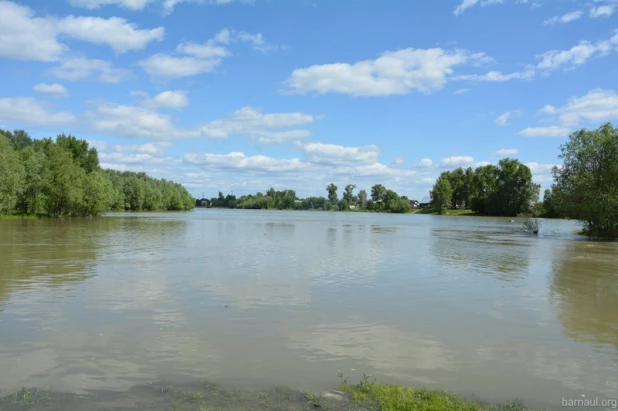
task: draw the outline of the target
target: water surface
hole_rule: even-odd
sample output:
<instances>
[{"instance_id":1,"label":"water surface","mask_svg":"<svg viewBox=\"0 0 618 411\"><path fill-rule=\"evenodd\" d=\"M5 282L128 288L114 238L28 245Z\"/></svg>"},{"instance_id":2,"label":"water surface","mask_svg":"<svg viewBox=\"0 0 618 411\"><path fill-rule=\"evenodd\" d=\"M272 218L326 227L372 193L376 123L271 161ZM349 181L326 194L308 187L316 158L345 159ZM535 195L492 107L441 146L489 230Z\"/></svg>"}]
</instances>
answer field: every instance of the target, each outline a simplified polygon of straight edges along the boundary
<instances>
[{"instance_id":1,"label":"water surface","mask_svg":"<svg viewBox=\"0 0 618 411\"><path fill-rule=\"evenodd\" d=\"M232 389L264 389L278 385L319 392L337 386L339 371L355 383L365 372L383 382L442 388L496 402L519 398L530 406L559 407L561 398L618 398L618 244L586 241L576 235L578 224L568 221L545 221L538 237L521 232L519 224L504 219L356 213L247 211L209 209L175 214L114 214L94 220L0 220L0 394L28 385L58 392L126 391L133 386L161 380L189 384L203 379L215 380Z\"/></svg>"}]
</instances>

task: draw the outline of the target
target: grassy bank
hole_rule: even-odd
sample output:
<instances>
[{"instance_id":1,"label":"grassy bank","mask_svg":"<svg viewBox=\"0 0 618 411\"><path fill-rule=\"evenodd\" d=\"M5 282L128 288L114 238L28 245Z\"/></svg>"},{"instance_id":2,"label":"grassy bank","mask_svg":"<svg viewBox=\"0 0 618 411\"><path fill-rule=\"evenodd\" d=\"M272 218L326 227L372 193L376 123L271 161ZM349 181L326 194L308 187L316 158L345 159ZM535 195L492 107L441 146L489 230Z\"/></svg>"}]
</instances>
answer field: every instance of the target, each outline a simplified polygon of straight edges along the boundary
<instances>
[{"instance_id":1,"label":"grassy bank","mask_svg":"<svg viewBox=\"0 0 618 411\"><path fill-rule=\"evenodd\" d=\"M6 214L4 213L0 214L0 220L5 219L39 219L50 218L54 217L51 214L43 213L30 214L21 212L13 212Z\"/></svg>"},{"instance_id":2,"label":"grassy bank","mask_svg":"<svg viewBox=\"0 0 618 411\"><path fill-rule=\"evenodd\" d=\"M391 385L377 384L365 377L358 385L343 384L338 391L330 391L319 395L280 387L261 391L225 391L215 382L206 382L182 386L175 386L162 382L133 387L125 392L98 391L88 395L62 394L24 388L18 391L9 393L0 398L0 409L4 411L31 410L45 411L58 410L68 411L121 409L127 410L190 411L258 410L288 411L315 410L360 411L364 410L387 411L522 411L531 409L515 403L500 405L491 405L463 399L448 392L409 388Z\"/></svg>"}]
</instances>

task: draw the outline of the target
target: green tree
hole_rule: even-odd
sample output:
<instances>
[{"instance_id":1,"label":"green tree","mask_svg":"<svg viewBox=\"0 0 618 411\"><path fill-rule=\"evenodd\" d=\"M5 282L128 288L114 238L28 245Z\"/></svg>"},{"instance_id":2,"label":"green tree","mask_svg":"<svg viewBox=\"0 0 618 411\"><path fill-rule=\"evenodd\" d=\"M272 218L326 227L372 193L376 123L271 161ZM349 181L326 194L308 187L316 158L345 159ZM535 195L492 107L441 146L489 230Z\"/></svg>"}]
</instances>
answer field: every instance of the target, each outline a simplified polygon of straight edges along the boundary
<instances>
[{"instance_id":1,"label":"green tree","mask_svg":"<svg viewBox=\"0 0 618 411\"><path fill-rule=\"evenodd\" d=\"M532 175L530 169L519 161L515 159L506 158L500 160L495 170L496 181L494 186L487 199L486 209L486 213L490 215L501 216L515 216L521 213L525 213L529 211L533 202L538 199L540 186L532 182Z\"/></svg>"},{"instance_id":2,"label":"green tree","mask_svg":"<svg viewBox=\"0 0 618 411\"><path fill-rule=\"evenodd\" d=\"M85 140L80 140L71 135L62 134L57 136L56 140L56 144L70 152L75 163L87 173L89 173L99 168L99 163L98 154L96 148L90 148L88 142Z\"/></svg>"},{"instance_id":3,"label":"green tree","mask_svg":"<svg viewBox=\"0 0 618 411\"><path fill-rule=\"evenodd\" d=\"M386 189L383 185L379 184L377 184L371 187L371 199L375 202L379 201L383 201L386 194Z\"/></svg>"},{"instance_id":4,"label":"green tree","mask_svg":"<svg viewBox=\"0 0 618 411\"><path fill-rule=\"evenodd\" d=\"M115 192L112 183L102 171L93 171L84 177L83 199L81 205L81 214L87 216L97 216L110 210L112 204L114 200L114 196Z\"/></svg>"},{"instance_id":5,"label":"green tree","mask_svg":"<svg viewBox=\"0 0 618 411\"><path fill-rule=\"evenodd\" d=\"M47 170L46 163L47 159L44 153L40 150L36 150L31 146L27 146L19 152L25 173L23 184L23 190L19 199L19 207L22 212L27 213L35 213L39 211L42 205L42 200L44 184L45 174Z\"/></svg>"},{"instance_id":6,"label":"green tree","mask_svg":"<svg viewBox=\"0 0 618 411\"><path fill-rule=\"evenodd\" d=\"M583 224L587 235L609 239L618 239L618 129L608 123L595 130L589 130L583 129L570 134L568 142L560 146L561 153L559 157L564 161L561 168L555 167L553 171L555 182L555 189L554 194L563 211L571 218L579 219Z\"/></svg>"},{"instance_id":7,"label":"green tree","mask_svg":"<svg viewBox=\"0 0 618 411\"><path fill-rule=\"evenodd\" d=\"M437 180L432 189L430 193L431 200L431 204L432 208L440 214L451 205L452 200L453 190L451 186L447 175L441 175Z\"/></svg>"},{"instance_id":8,"label":"green tree","mask_svg":"<svg viewBox=\"0 0 618 411\"><path fill-rule=\"evenodd\" d=\"M565 217L560 204L559 205L560 196L554 193L554 188L550 189L545 189L542 206L542 216L548 218L560 218Z\"/></svg>"},{"instance_id":9,"label":"green tree","mask_svg":"<svg viewBox=\"0 0 618 411\"><path fill-rule=\"evenodd\" d=\"M353 184L347 184L345 188L343 196L343 199L350 205L355 203L356 201L356 196L354 196L353 192L357 185Z\"/></svg>"},{"instance_id":10,"label":"green tree","mask_svg":"<svg viewBox=\"0 0 618 411\"><path fill-rule=\"evenodd\" d=\"M7 213L14 208L21 193L24 179L24 169L17 152L14 151L8 138L4 135L0 135L0 211Z\"/></svg>"},{"instance_id":11,"label":"green tree","mask_svg":"<svg viewBox=\"0 0 618 411\"><path fill-rule=\"evenodd\" d=\"M368 198L366 190L365 191L364 189L359 191L358 197L361 204L361 206L365 206L367 202L367 198Z\"/></svg>"},{"instance_id":12,"label":"green tree","mask_svg":"<svg viewBox=\"0 0 618 411\"><path fill-rule=\"evenodd\" d=\"M47 149L47 171L43 185L43 191L46 196L46 211L56 217L66 214L73 214L82 202L83 196L83 188L84 170L79 167L74 163L70 152L55 144L51 144Z\"/></svg>"},{"instance_id":13,"label":"green tree","mask_svg":"<svg viewBox=\"0 0 618 411\"><path fill-rule=\"evenodd\" d=\"M489 197L493 191L497 180L497 171L496 166L490 164L476 168L474 172L472 195L470 208L476 213L482 214L486 213L486 207Z\"/></svg>"},{"instance_id":14,"label":"green tree","mask_svg":"<svg viewBox=\"0 0 618 411\"><path fill-rule=\"evenodd\" d=\"M337 204L338 200L337 189L339 188L333 183L332 183L328 185L326 189L328 193L328 199L330 203L334 205Z\"/></svg>"}]
</instances>

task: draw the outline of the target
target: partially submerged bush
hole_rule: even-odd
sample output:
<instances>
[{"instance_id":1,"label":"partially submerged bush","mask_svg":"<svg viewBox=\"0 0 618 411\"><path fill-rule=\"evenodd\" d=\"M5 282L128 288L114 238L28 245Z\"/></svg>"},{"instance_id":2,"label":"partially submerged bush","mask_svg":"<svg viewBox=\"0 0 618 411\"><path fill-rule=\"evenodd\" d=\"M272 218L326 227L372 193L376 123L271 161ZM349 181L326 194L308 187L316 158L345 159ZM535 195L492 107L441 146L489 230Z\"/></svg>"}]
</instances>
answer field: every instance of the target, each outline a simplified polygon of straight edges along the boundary
<instances>
[{"instance_id":1,"label":"partially submerged bush","mask_svg":"<svg viewBox=\"0 0 618 411\"><path fill-rule=\"evenodd\" d=\"M537 235L539 232L541 224L541 221L535 218L526 218L522 223L523 229L530 233Z\"/></svg>"}]
</instances>

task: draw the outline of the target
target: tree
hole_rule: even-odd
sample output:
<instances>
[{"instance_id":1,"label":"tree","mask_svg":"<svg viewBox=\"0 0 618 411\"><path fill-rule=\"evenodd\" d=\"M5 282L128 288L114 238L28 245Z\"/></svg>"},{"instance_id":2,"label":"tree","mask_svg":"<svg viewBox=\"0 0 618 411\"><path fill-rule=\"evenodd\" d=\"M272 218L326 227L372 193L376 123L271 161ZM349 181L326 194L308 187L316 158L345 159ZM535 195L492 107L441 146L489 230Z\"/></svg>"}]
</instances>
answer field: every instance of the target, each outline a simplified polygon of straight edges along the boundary
<instances>
[{"instance_id":1,"label":"tree","mask_svg":"<svg viewBox=\"0 0 618 411\"><path fill-rule=\"evenodd\" d=\"M24 174L23 166L17 154L13 149L9 140L5 135L0 134L0 211L7 213L15 207L23 186Z\"/></svg>"},{"instance_id":2,"label":"tree","mask_svg":"<svg viewBox=\"0 0 618 411\"><path fill-rule=\"evenodd\" d=\"M112 183L102 171L95 171L86 175L84 179L83 200L81 206L81 214L85 216L97 216L110 210L114 197L114 189Z\"/></svg>"},{"instance_id":3,"label":"tree","mask_svg":"<svg viewBox=\"0 0 618 411\"><path fill-rule=\"evenodd\" d=\"M452 200L453 190L450 184L448 177L442 174L437 180L433 188L430 193L431 199L431 207L435 210L440 214L442 214L444 209L449 207Z\"/></svg>"},{"instance_id":4,"label":"tree","mask_svg":"<svg viewBox=\"0 0 618 411\"><path fill-rule=\"evenodd\" d=\"M386 195L386 189L383 185L379 184L377 184L371 187L371 197L374 202L381 201L383 200L385 195Z\"/></svg>"},{"instance_id":5,"label":"tree","mask_svg":"<svg viewBox=\"0 0 618 411\"><path fill-rule=\"evenodd\" d=\"M19 152L25 173L24 176L23 189L18 202L20 210L25 213L36 213L40 208L42 201L43 184L47 168L45 163L47 159L44 153L40 150L35 150L32 146L28 146Z\"/></svg>"},{"instance_id":6,"label":"tree","mask_svg":"<svg viewBox=\"0 0 618 411\"><path fill-rule=\"evenodd\" d=\"M56 140L56 144L64 148L70 152L75 163L87 173L89 173L99 168L99 163L98 154L96 148L90 148L88 142L85 140L80 140L71 135L62 134L57 136Z\"/></svg>"},{"instance_id":7,"label":"tree","mask_svg":"<svg viewBox=\"0 0 618 411\"><path fill-rule=\"evenodd\" d=\"M328 193L328 200L329 200L331 204L335 205L338 201L338 197L337 192L338 187L333 183L332 183L328 185L326 189Z\"/></svg>"},{"instance_id":8,"label":"tree","mask_svg":"<svg viewBox=\"0 0 618 411\"><path fill-rule=\"evenodd\" d=\"M540 186L532 182L532 175L530 169L519 161L515 159L506 158L500 160L495 170L496 181L492 190L489 194L485 208L486 213L490 215L501 216L515 216L521 213L525 213L529 211L533 202L538 199Z\"/></svg>"},{"instance_id":9,"label":"tree","mask_svg":"<svg viewBox=\"0 0 618 411\"><path fill-rule=\"evenodd\" d=\"M618 129L608 123L595 130L582 129L573 133L569 136L569 141L560 147L561 153L559 157L563 160L562 168L555 167L553 171L555 182L553 193L565 214L582 222L584 227L584 232L591 236L609 239L618 239Z\"/></svg>"},{"instance_id":10,"label":"tree","mask_svg":"<svg viewBox=\"0 0 618 411\"><path fill-rule=\"evenodd\" d=\"M344 195L343 193L343 198L348 204L352 204L356 202L356 198L353 193L354 189L356 188L356 184L347 184L345 188Z\"/></svg>"},{"instance_id":11,"label":"tree","mask_svg":"<svg viewBox=\"0 0 618 411\"><path fill-rule=\"evenodd\" d=\"M365 189L359 191L358 197L361 204L361 206L365 206L367 202L367 193Z\"/></svg>"},{"instance_id":12,"label":"tree","mask_svg":"<svg viewBox=\"0 0 618 411\"><path fill-rule=\"evenodd\" d=\"M43 185L43 191L46 196L46 210L55 217L59 217L63 214L72 213L76 210L76 206L80 204L83 197L83 183L84 171L74 163L70 152L55 144L50 144L47 150L47 171Z\"/></svg>"},{"instance_id":13,"label":"tree","mask_svg":"<svg viewBox=\"0 0 618 411\"><path fill-rule=\"evenodd\" d=\"M554 193L554 188L550 189L545 189L542 206L542 216L548 218L560 218L565 216L559 203L560 196Z\"/></svg>"},{"instance_id":14,"label":"tree","mask_svg":"<svg viewBox=\"0 0 618 411\"><path fill-rule=\"evenodd\" d=\"M486 213L486 208L489 197L493 191L497 180L497 171L496 166L490 164L476 168L474 171L473 183L470 208L476 213L482 214Z\"/></svg>"}]
</instances>

